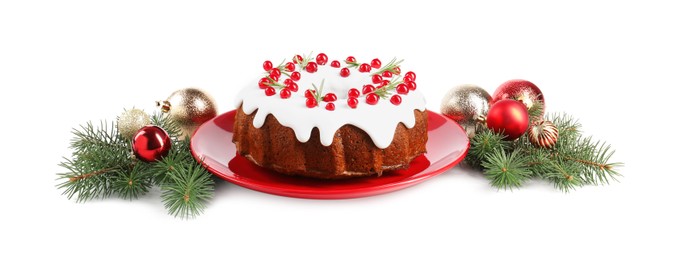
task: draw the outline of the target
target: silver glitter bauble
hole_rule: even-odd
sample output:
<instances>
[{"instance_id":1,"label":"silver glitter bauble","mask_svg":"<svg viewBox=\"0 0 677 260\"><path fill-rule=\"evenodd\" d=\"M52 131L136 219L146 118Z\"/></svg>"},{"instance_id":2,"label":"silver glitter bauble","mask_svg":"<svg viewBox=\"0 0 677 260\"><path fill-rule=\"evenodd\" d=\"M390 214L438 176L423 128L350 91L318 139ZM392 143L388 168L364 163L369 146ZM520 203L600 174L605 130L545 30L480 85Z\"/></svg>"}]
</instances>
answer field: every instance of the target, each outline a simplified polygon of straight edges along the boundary
<instances>
[{"instance_id":1,"label":"silver glitter bauble","mask_svg":"<svg viewBox=\"0 0 677 260\"><path fill-rule=\"evenodd\" d=\"M151 120L149 116L143 111L139 109L134 108L129 110L125 110L117 119L117 128L120 134L123 138L130 139L136 134L138 130L145 126L150 124Z\"/></svg>"},{"instance_id":2,"label":"silver glitter bauble","mask_svg":"<svg viewBox=\"0 0 677 260\"><path fill-rule=\"evenodd\" d=\"M481 125L482 119L486 116L489 109L492 98L487 91L478 86L469 84L460 85L450 90L443 98L441 104L441 113L457 122L467 133L468 137L472 138L475 134L479 125Z\"/></svg>"}]
</instances>

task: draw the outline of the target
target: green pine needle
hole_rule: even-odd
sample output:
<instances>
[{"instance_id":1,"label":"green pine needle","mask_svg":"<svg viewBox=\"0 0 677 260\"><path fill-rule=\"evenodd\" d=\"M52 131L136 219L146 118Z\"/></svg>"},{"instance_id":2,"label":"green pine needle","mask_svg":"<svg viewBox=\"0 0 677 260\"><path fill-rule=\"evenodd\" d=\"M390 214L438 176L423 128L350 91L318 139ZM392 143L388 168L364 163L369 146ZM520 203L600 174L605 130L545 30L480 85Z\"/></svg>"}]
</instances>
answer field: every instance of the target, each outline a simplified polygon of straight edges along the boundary
<instances>
[{"instance_id":1,"label":"green pine needle","mask_svg":"<svg viewBox=\"0 0 677 260\"><path fill-rule=\"evenodd\" d=\"M510 144L510 142L504 140L504 136L500 134L495 133L489 130L488 130L477 133L473 138L470 139L471 145L466 158L466 162L470 165L474 167L480 167L483 159L488 155L496 150L505 150Z\"/></svg>"},{"instance_id":2,"label":"green pine needle","mask_svg":"<svg viewBox=\"0 0 677 260\"><path fill-rule=\"evenodd\" d=\"M178 166L166 173L169 177L161 187L162 193L161 197L164 204L171 215L182 218L191 218L202 213L208 201L212 198L214 189L214 183L209 173L201 166L196 162L191 164Z\"/></svg>"},{"instance_id":3,"label":"green pine needle","mask_svg":"<svg viewBox=\"0 0 677 260\"><path fill-rule=\"evenodd\" d=\"M484 173L487 178L491 181L491 185L499 189L508 189L519 188L524 182L530 178L532 173L528 167L527 158L520 153L519 149L507 155L504 149L498 149L487 155L485 160L482 162L482 166L487 169Z\"/></svg>"}]
</instances>

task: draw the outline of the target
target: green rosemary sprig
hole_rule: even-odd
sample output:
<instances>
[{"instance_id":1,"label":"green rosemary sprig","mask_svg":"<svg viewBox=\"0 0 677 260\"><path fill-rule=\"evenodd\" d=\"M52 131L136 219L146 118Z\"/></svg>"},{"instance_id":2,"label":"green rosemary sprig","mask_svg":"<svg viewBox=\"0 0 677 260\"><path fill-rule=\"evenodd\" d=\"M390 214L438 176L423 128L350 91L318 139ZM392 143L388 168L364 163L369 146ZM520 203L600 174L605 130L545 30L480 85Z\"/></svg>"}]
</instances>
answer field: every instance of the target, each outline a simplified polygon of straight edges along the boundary
<instances>
[{"instance_id":1,"label":"green rosemary sprig","mask_svg":"<svg viewBox=\"0 0 677 260\"><path fill-rule=\"evenodd\" d=\"M323 95L322 95L324 83L324 78L321 82L319 89L318 89L314 83L312 85L314 91L312 91L312 96L315 98L318 105L318 107L321 101L322 101Z\"/></svg>"},{"instance_id":2,"label":"green rosemary sprig","mask_svg":"<svg viewBox=\"0 0 677 260\"><path fill-rule=\"evenodd\" d=\"M302 56L302 60L300 62L295 56L294 59L293 59L295 63L299 64L299 65L301 68L301 70L305 70L306 67L308 63L314 60L314 56L313 58L312 55L313 52L311 50L310 54L306 55L305 54Z\"/></svg>"},{"instance_id":3,"label":"green rosemary sprig","mask_svg":"<svg viewBox=\"0 0 677 260\"><path fill-rule=\"evenodd\" d=\"M385 65L380 69L373 73L371 73L372 77L374 75L379 75L386 71L389 71L393 73L393 74L397 74L397 70L395 68L399 67L399 63L400 64L405 60L401 60L397 61L397 58L393 58L392 60Z\"/></svg>"},{"instance_id":4,"label":"green rosemary sprig","mask_svg":"<svg viewBox=\"0 0 677 260\"><path fill-rule=\"evenodd\" d=\"M401 77L399 77L391 81L386 85L382 87L375 89L373 93L377 95L381 98L387 98L393 94L392 91L395 90L398 85L403 83L405 82L400 80Z\"/></svg>"}]
</instances>

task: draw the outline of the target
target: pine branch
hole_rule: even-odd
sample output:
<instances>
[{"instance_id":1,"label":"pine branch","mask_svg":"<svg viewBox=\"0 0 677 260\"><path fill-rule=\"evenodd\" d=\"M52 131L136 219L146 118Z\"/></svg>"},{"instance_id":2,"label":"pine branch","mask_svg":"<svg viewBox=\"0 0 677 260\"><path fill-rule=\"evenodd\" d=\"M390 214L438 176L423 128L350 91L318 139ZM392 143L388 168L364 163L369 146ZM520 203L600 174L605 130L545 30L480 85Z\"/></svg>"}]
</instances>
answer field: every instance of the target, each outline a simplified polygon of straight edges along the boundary
<instances>
[{"instance_id":1,"label":"pine branch","mask_svg":"<svg viewBox=\"0 0 677 260\"><path fill-rule=\"evenodd\" d=\"M505 150L510 146L510 142L504 140L504 136L500 134L495 133L491 131L482 131L478 133L470 140L471 144L468 154L465 161L471 166L478 168L482 166L481 164L484 159L488 155L492 153L497 150Z\"/></svg>"},{"instance_id":2,"label":"pine branch","mask_svg":"<svg viewBox=\"0 0 677 260\"><path fill-rule=\"evenodd\" d=\"M210 174L199 164L193 160L193 163L186 165L183 164L174 166L172 170L167 172L168 177L161 187L162 193L161 197L164 204L170 214L176 217L185 218L191 218L202 213L207 203L213 197L214 183Z\"/></svg>"},{"instance_id":3,"label":"pine branch","mask_svg":"<svg viewBox=\"0 0 677 260\"><path fill-rule=\"evenodd\" d=\"M487 178L491 181L491 185L499 189L511 189L520 187L527 180L531 177L532 173L529 168L527 158L521 155L520 150L516 150L507 155L504 149L497 149L487 155L485 160L482 162L482 166L486 169L484 173Z\"/></svg>"}]
</instances>

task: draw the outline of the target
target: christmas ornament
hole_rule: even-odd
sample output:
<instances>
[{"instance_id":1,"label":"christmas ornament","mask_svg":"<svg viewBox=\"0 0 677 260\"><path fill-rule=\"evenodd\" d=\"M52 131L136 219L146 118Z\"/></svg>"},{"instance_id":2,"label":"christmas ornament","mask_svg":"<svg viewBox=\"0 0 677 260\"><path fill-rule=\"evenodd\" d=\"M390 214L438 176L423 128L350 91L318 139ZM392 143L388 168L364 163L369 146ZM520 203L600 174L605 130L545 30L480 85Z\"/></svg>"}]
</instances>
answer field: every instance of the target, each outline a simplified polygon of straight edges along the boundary
<instances>
[{"instance_id":1,"label":"christmas ornament","mask_svg":"<svg viewBox=\"0 0 677 260\"><path fill-rule=\"evenodd\" d=\"M515 140L525 133L529 125L529 117L527 109L523 103L514 100L506 99L494 103L488 111L486 119L487 127L496 133L501 133L506 136L506 140Z\"/></svg>"},{"instance_id":2,"label":"christmas ornament","mask_svg":"<svg viewBox=\"0 0 677 260\"><path fill-rule=\"evenodd\" d=\"M538 120L529 127L528 134L529 140L534 146L542 148L552 148L558 140L558 130L556 126L552 122L544 120Z\"/></svg>"},{"instance_id":3,"label":"christmas ornament","mask_svg":"<svg viewBox=\"0 0 677 260\"><path fill-rule=\"evenodd\" d=\"M151 121L149 116L143 111L139 109L134 108L130 110L125 110L117 119L117 129L121 136L127 139L131 139L138 130L144 126L149 125Z\"/></svg>"},{"instance_id":4,"label":"christmas ornament","mask_svg":"<svg viewBox=\"0 0 677 260\"><path fill-rule=\"evenodd\" d=\"M168 154L171 147L171 140L168 133L163 129L157 126L150 125L141 128L134 136L132 140L132 148L136 157L141 160L147 162L153 162L159 160Z\"/></svg>"},{"instance_id":5,"label":"christmas ornament","mask_svg":"<svg viewBox=\"0 0 677 260\"><path fill-rule=\"evenodd\" d=\"M465 85L460 85L452 89L446 94L442 100L440 109L441 113L457 122L460 126L464 128L469 138L472 138L475 134L481 118L486 117L492 98L485 90L475 85L467 84Z\"/></svg>"},{"instance_id":6,"label":"christmas ornament","mask_svg":"<svg viewBox=\"0 0 677 260\"><path fill-rule=\"evenodd\" d=\"M203 123L213 118L217 115L217 109L216 104L212 98L207 93L195 88L185 88L174 92L164 101L157 102L157 106L161 108L162 112L167 113L181 126L183 133L182 137L191 136L198 127Z\"/></svg>"},{"instance_id":7,"label":"christmas ornament","mask_svg":"<svg viewBox=\"0 0 677 260\"><path fill-rule=\"evenodd\" d=\"M526 105L527 109L531 110L536 102L542 103L541 110L541 117L545 109L545 104L543 95L540 89L534 84L528 81L519 79L514 80L510 80L500 85L496 90L493 95L493 102L497 102L501 100L509 99L518 100Z\"/></svg>"}]
</instances>

